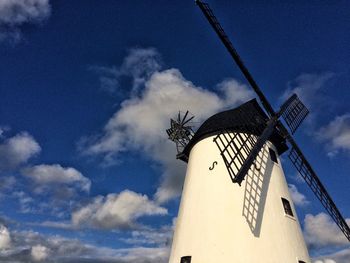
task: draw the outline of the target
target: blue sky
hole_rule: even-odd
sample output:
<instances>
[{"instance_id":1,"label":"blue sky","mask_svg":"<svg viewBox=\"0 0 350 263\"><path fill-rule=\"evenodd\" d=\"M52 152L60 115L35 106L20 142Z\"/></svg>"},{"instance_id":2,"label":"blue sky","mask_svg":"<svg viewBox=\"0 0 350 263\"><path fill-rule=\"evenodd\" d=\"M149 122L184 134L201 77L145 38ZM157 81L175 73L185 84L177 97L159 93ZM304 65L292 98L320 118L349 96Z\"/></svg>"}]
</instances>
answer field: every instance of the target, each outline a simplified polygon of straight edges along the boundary
<instances>
[{"instance_id":1,"label":"blue sky","mask_svg":"<svg viewBox=\"0 0 350 263\"><path fill-rule=\"evenodd\" d=\"M1 0L0 5L0 256L2 262L142 262L166 262L186 166L175 158L175 147L166 137L169 120L180 110L189 110L195 115L198 124L220 110L235 107L255 96L193 1L154 1L78 0L74 1L36 0ZM345 1L267 1L213 1L209 3L256 80L276 108L291 92L296 92L310 109L311 113L296 135L296 139L345 217L350 218L349 179L350 129L349 89L350 81L350 34L349 2ZM311 255L317 263L350 262L350 246L313 196L288 163L287 156L283 156L286 175Z\"/></svg>"}]
</instances>

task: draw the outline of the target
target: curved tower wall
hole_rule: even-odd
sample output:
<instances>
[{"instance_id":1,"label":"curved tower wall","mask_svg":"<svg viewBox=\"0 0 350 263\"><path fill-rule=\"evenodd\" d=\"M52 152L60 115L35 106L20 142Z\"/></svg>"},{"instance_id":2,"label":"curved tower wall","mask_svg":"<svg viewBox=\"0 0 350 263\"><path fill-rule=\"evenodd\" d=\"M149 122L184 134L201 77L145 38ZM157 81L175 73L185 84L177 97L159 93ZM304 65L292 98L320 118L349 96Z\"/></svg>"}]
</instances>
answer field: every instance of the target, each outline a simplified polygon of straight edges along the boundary
<instances>
[{"instance_id":1,"label":"curved tower wall","mask_svg":"<svg viewBox=\"0 0 350 263\"><path fill-rule=\"evenodd\" d=\"M280 160L277 155L277 163L272 161L269 148L277 152L272 142L267 142L257 158L254 167L250 169L241 186L232 182L218 148L213 140L215 135L201 140L192 147L189 157L187 171L173 241L169 263L282 263L311 262L302 234L299 222L290 196ZM282 198L288 200L292 210L293 216L287 215L282 202Z\"/></svg>"}]
</instances>

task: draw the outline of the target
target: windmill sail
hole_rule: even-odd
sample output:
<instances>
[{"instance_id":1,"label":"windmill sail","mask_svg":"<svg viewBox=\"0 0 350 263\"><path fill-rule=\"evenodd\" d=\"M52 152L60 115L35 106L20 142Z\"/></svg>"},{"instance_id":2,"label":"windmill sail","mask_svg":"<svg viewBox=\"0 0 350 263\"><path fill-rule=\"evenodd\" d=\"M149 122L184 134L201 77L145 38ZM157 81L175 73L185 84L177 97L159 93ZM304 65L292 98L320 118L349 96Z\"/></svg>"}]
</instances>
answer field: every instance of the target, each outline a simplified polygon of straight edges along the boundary
<instances>
[{"instance_id":1,"label":"windmill sail","mask_svg":"<svg viewBox=\"0 0 350 263\"><path fill-rule=\"evenodd\" d=\"M276 121L268 124L269 125L265 128L260 137L252 134L230 133L226 131L217 135L214 139L214 141L217 145L220 151L222 157L229 173L231 177L232 182L237 183L240 185L247 173L260 151L263 147L265 143L270 137L274 131L274 128L276 124Z\"/></svg>"},{"instance_id":2,"label":"windmill sail","mask_svg":"<svg viewBox=\"0 0 350 263\"><path fill-rule=\"evenodd\" d=\"M266 114L265 116L254 107L246 107L242 108L238 108L235 112L235 117L234 121L237 125L236 129L243 131L250 131L242 133L236 132L231 132L225 129L214 138L214 141L220 152L222 158L233 183L241 184L241 183L249 169L255 159L255 155L258 154L261 148L264 144L266 140L262 143L259 136L263 133L266 125Z\"/></svg>"},{"instance_id":3,"label":"windmill sail","mask_svg":"<svg viewBox=\"0 0 350 263\"><path fill-rule=\"evenodd\" d=\"M239 55L234 47L223 29L207 3L205 3L199 0L196 0L196 3L200 8L213 28L234 60L254 90L257 94L261 102L267 111L270 116L275 115L275 113L271 105L266 98L248 70L241 59Z\"/></svg>"},{"instance_id":4,"label":"windmill sail","mask_svg":"<svg viewBox=\"0 0 350 263\"><path fill-rule=\"evenodd\" d=\"M265 109L271 118L270 120L282 116L286 122L292 134L296 131L309 112L305 106L295 94L282 106L280 111L276 113L246 67L217 19L208 5L200 0L195 1L220 39L258 96ZM288 131L282 123L277 121L276 129L278 133L288 140L292 147L289 157L296 168L316 195L336 223L350 242L350 231L349 227L342 216L317 176ZM232 164L235 164L234 159L242 160L240 153L230 156L226 154L228 148L233 146L236 147L233 139L231 139L231 146L227 144L220 150L231 176L235 179L244 178L241 174L249 169L252 163L252 158L257 156L256 149L260 147L256 141L260 140L255 138L250 145L247 155L252 155L244 158L242 166L244 167L239 176L239 171L232 172ZM248 148L246 144L242 149ZM247 141L253 139L248 137ZM230 168L227 164L231 164ZM252 148L255 148L254 153Z\"/></svg>"},{"instance_id":5,"label":"windmill sail","mask_svg":"<svg viewBox=\"0 0 350 263\"><path fill-rule=\"evenodd\" d=\"M257 113L253 113L247 121L247 114L245 113L238 114L237 117L243 118L246 123L250 123L250 126L254 126L254 128L250 134L238 134L240 133L231 134L226 131L221 133L214 138L214 141L217 145L223 158L228 171L233 182L240 185L267 140L269 140L274 131L276 126L278 123L278 116L288 116L294 127L299 126L302 119L300 116L306 110L308 112L305 106L294 106L297 105L303 105L296 95L294 94L282 105L278 113L273 117L268 120L266 124L264 119L259 120L260 125L254 123L259 115ZM261 123L265 123L262 127ZM298 122L299 124L293 124ZM261 135L258 137L255 135Z\"/></svg>"},{"instance_id":6,"label":"windmill sail","mask_svg":"<svg viewBox=\"0 0 350 263\"><path fill-rule=\"evenodd\" d=\"M244 169L248 171L252 163L247 164L247 158L251 155L252 151L256 146L258 141L258 137L264 129L266 121L260 114L259 112L252 107L249 111L245 111L239 108L236 112L235 117L236 123L240 123L240 127L239 130L249 130L249 133L241 133L224 130L217 135L214 140L219 150L232 181L240 184L246 173L242 174L242 168L244 164L249 167ZM238 177L239 173L241 177Z\"/></svg>"},{"instance_id":7,"label":"windmill sail","mask_svg":"<svg viewBox=\"0 0 350 263\"><path fill-rule=\"evenodd\" d=\"M295 132L302 122L305 119L309 112L308 110L295 93L286 101L286 103L282 106L283 110L282 117L286 122L291 131L292 135Z\"/></svg>"},{"instance_id":8,"label":"windmill sail","mask_svg":"<svg viewBox=\"0 0 350 263\"><path fill-rule=\"evenodd\" d=\"M288 156L291 161L300 174L311 189L330 215L341 230L350 242L350 229L346 222L340 213L338 209L318 177L306 159L297 145L291 138L292 148L290 151Z\"/></svg>"}]
</instances>

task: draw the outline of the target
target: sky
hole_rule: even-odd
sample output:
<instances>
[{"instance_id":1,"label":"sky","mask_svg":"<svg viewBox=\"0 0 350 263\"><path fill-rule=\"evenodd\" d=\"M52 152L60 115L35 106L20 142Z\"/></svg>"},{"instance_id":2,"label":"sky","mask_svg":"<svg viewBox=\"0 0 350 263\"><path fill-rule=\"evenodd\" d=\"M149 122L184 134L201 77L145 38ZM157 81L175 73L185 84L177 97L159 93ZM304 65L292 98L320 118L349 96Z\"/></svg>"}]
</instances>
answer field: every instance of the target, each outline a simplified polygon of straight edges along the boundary
<instances>
[{"instance_id":1,"label":"sky","mask_svg":"<svg viewBox=\"0 0 350 263\"><path fill-rule=\"evenodd\" d=\"M180 110L193 112L197 125L219 111L236 107L255 96L228 54L193 1L157 1L80 0L70 1L46 0L0 0L0 262L121 262L126 263L167 262L187 164L175 159L175 145L167 139L166 131L170 120ZM294 137L346 219L350 223L349 175L350 161L350 68L349 1L229 1L209 0L210 5L252 74L276 109L292 92L296 92L311 112ZM350 263L350 245L288 161L287 154L281 156L290 190L313 263Z\"/></svg>"}]
</instances>

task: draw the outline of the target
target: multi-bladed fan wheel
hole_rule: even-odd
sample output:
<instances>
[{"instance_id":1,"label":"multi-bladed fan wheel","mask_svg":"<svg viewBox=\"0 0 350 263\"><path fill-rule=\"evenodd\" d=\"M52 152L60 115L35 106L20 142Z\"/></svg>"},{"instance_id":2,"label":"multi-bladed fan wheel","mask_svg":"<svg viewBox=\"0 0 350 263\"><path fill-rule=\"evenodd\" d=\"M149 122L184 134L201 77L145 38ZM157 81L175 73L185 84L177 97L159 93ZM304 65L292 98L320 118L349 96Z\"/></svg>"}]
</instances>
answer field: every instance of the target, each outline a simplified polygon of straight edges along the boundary
<instances>
[{"instance_id":1,"label":"multi-bladed fan wheel","mask_svg":"<svg viewBox=\"0 0 350 263\"><path fill-rule=\"evenodd\" d=\"M195 116L187 110L186 112L180 111L178 112L177 119L177 123L181 125L183 127L193 127L193 124L194 126L193 120Z\"/></svg>"},{"instance_id":2,"label":"multi-bladed fan wheel","mask_svg":"<svg viewBox=\"0 0 350 263\"><path fill-rule=\"evenodd\" d=\"M175 118L170 120L170 128L166 130L167 133L169 137L169 139L175 142L178 154L181 154L183 150L191 139L194 133L193 130L194 124L193 120L195 116L191 113L188 111L185 112L179 111L176 117Z\"/></svg>"}]
</instances>

